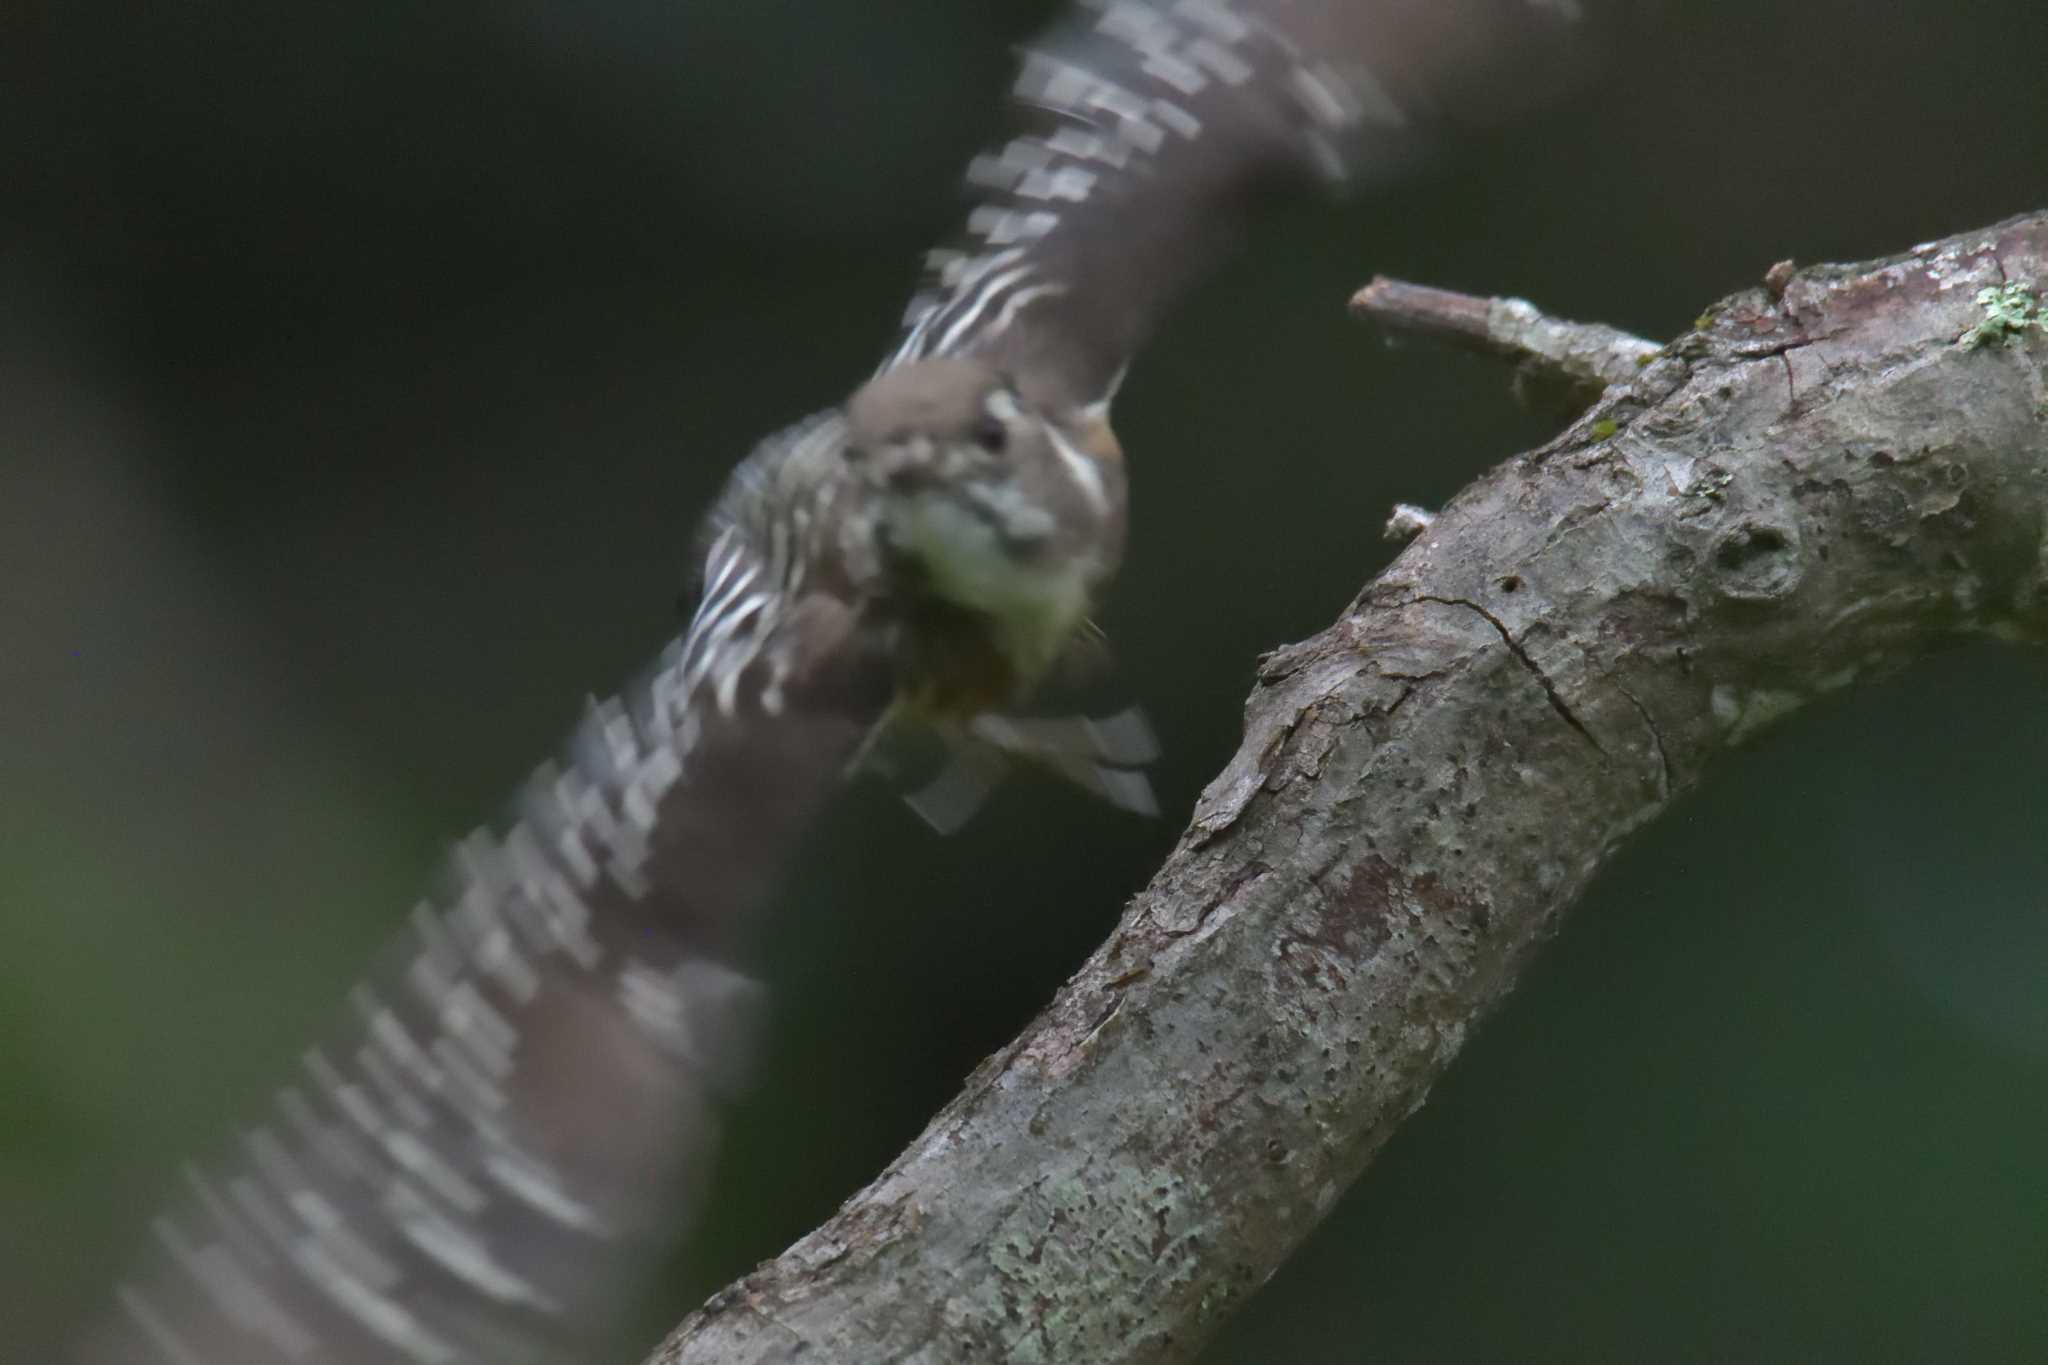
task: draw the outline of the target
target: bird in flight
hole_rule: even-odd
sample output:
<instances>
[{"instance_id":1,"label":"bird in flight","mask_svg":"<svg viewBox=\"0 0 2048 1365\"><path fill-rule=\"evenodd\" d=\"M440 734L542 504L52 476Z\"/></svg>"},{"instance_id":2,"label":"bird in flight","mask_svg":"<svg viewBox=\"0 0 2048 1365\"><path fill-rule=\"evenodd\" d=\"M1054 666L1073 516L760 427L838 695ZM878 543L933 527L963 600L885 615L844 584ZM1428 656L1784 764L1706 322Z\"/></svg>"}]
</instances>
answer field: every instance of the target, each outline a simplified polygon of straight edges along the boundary
<instances>
[{"instance_id":1,"label":"bird in flight","mask_svg":"<svg viewBox=\"0 0 2048 1365\"><path fill-rule=\"evenodd\" d=\"M444 884L422 902L265 1115L217 1158L187 1167L175 1201L148 1225L148 1248L78 1351L90 1365L585 1365L704 1190L720 1103L741 1081L762 992L745 965L748 938L805 826L881 734L913 728L942 738L951 765L912 800L937 825L958 823L1008 758L1051 770L1118 806L1147 809L1150 741L1140 722L1026 719L1014 711L1076 645L1123 555L1128 477L1109 412L1123 374L1168 305L1226 249L1258 195L1289 178L1358 182L1400 163L1435 123L1507 108L1532 42L1567 25L1559 0L1081 0L1025 52L1009 101L1015 133L968 168L972 207L959 240L930 253L893 349L849 399L765 439L737 468L703 524L696 606L687 628L618 698L593 703L562 757L532 775L506 828L475 833L455 849Z\"/></svg>"}]
</instances>

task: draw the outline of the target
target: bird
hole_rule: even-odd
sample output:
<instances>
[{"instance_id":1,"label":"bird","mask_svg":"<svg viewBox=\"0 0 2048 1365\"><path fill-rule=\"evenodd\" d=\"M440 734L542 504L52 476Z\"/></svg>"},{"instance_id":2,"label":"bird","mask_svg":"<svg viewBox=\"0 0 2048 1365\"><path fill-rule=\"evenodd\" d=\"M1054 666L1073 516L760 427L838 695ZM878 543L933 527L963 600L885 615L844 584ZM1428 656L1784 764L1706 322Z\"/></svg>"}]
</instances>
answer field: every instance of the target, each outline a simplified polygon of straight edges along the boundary
<instances>
[{"instance_id":1,"label":"bird","mask_svg":"<svg viewBox=\"0 0 2048 1365\"><path fill-rule=\"evenodd\" d=\"M592 701L561 756L532 775L502 826L471 835L267 1110L214 1158L184 1167L181 1191L149 1224L144 1254L78 1343L84 1365L587 1365L708 1187L719 1109L743 1082L764 996L747 948L804 829L889 732L937 734L953 766L912 800L937 825L957 824L1010 759L1048 768L1116 805L1145 809L1151 738L1139 721L1032 718L1020 708L1093 635L1089 622L1125 554L1130 477L1109 413L1126 372L1171 303L1225 251L1263 191L1290 178L1357 184L1408 159L1435 113L1508 109L1529 37L1573 26L1559 0L1075 0L1049 31L1027 46L1008 103L1016 131L970 165L965 229L927 257L893 346L847 398L766 438L737 465L696 539L696 604L685 629L613 699Z\"/></svg>"}]
</instances>

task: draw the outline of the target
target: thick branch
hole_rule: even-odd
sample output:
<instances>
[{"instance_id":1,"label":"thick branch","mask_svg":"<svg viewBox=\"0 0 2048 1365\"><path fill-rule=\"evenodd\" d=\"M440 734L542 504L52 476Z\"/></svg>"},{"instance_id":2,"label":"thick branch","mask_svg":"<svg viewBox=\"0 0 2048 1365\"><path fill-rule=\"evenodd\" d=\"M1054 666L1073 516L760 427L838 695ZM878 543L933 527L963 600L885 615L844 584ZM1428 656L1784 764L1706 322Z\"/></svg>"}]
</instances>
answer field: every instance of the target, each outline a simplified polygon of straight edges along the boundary
<instances>
[{"instance_id":1,"label":"thick branch","mask_svg":"<svg viewBox=\"0 0 2048 1365\"><path fill-rule=\"evenodd\" d=\"M1273 1271L1410 1112L1604 861L1728 748L1814 699L1974 633L2035 641L2047 635L2048 337L2036 332L1966 349L1981 286L2048 280L2048 217L2039 215L1856 268L1820 267L1730 299L1548 446L1509 461L1462 493L1328 631L1265 659L1238 754L1203 795L1183 840L1109 940L1014 1044L983 1066L916 1142L828 1223L686 1320L654 1361L1185 1361Z\"/></svg>"}]
</instances>

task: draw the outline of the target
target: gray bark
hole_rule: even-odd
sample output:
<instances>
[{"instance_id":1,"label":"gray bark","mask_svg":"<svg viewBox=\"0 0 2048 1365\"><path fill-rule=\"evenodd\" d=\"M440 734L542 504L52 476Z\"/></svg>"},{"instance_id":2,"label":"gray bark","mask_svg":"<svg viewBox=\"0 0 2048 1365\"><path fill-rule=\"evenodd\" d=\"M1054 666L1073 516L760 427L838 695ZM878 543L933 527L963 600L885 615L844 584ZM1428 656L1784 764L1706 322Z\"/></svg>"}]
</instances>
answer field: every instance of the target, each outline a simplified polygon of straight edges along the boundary
<instances>
[{"instance_id":1,"label":"gray bark","mask_svg":"<svg viewBox=\"0 0 2048 1365\"><path fill-rule=\"evenodd\" d=\"M1975 634L2035 642L2048 633L2048 332L2036 326L1967 346L1984 286L2048 283L2048 214L1962 235L1884 262L1806 270L1727 300L1545 447L1511 459L1461 493L1325 632L1264 659L1237 754L1203 795L1177 848L1107 941L1015 1043L983 1065L912 1146L824 1225L684 1321L652 1362L1186 1361L1298 1244L1408 1114L1605 861L1733 746L1827 694Z\"/></svg>"}]
</instances>

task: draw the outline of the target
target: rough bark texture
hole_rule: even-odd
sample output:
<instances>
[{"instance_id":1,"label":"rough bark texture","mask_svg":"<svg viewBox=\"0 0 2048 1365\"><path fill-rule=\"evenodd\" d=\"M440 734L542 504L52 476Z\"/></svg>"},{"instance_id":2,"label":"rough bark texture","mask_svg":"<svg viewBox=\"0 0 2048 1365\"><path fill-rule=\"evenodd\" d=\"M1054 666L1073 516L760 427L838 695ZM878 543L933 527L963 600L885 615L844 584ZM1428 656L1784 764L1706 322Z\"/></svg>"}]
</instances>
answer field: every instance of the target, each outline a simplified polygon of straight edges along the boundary
<instances>
[{"instance_id":1,"label":"rough bark texture","mask_svg":"<svg viewBox=\"0 0 2048 1365\"><path fill-rule=\"evenodd\" d=\"M1017 1041L984 1065L915 1143L829 1222L684 1321L653 1362L1185 1361L1274 1270L1410 1112L1607 857L1700 777L1715 756L1811 701L1973 633L2036 641L2048 634L2048 336L2037 327L1973 348L1958 342L1981 318L1980 287L2048 281L2048 216L2033 216L1860 267L1818 267L1728 300L1546 447L1508 461L1462 493L1326 632L1265 659L1237 755L1204 794L1178 847L1111 937Z\"/></svg>"}]
</instances>

